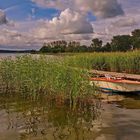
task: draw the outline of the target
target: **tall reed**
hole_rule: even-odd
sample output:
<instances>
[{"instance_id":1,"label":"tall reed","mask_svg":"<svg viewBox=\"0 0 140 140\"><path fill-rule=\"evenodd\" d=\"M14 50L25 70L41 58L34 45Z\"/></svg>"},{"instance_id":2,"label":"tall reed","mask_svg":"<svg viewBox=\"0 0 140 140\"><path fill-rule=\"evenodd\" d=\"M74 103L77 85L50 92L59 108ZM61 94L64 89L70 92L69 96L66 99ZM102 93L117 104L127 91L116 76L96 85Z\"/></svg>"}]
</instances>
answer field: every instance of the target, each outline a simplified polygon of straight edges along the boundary
<instances>
[{"instance_id":1,"label":"tall reed","mask_svg":"<svg viewBox=\"0 0 140 140\"><path fill-rule=\"evenodd\" d=\"M116 72L123 72L136 74L140 74L140 51L135 51L133 52L124 52L126 53L121 52L117 52L113 53L114 52L108 53L89 53L77 54L73 56L69 56L65 58L64 63L67 64L72 67L77 67L90 69L103 70L111 71Z\"/></svg>"},{"instance_id":2,"label":"tall reed","mask_svg":"<svg viewBox=\"0 0 140 140\"><path fill-rule=\"evenodd\" d=\"M70 98L71 104L74 104L75 100L79 97L84 97L88 95L94 94L96 90L94 86L92 88L89 84L89 78L90 76L87 69L92 69L112 71L121 72L133 73L140 74L140 54L139 50L134 52L130 52L122 53L121 52L115 53L91 53L75 54L70 56L58 57L60 56L54 57L50 56L50 58L43 55L38 57L28 56L24 56L18 57L14 59L5 59L0 61L0 93L9 93L11 94L16 93L21 95L25 97L37 98L40 94L56 95Z\"/></svg>"},{"instance_id":3,"label":"tall reed","mask_svg":"<svg viewBox=\"0 0 140 140\"><path fill-rule=\"evenodd\" d=\"M81 69L75 69L71 67L67 66L69 65L64 63L61 59L54 59L48 60L43 56L38 58L34 58L31 56L23 56L17 58L13 60L11 59L7 59L0 61L0 86L1 92L10 93L18 93L26 97L27 96L31 96L29 97L35 98L41 94L57 95L70 98L72 103L77 97L81 97L89 95L94 93L93 86L92 88L89 84L89 76L88 71Z\"/></svg>"}]
</instances>

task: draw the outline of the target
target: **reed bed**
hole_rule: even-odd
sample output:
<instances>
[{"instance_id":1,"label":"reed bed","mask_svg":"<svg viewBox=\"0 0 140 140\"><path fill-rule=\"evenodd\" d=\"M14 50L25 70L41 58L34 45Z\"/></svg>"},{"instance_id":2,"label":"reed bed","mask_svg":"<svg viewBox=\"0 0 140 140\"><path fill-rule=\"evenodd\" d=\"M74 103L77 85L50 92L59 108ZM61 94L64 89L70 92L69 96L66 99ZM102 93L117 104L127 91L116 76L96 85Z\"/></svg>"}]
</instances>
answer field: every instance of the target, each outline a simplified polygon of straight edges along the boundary
<instances>
[{"instance_id":1,"label":"reed bed","mask_svg":"<svg viewBox=\"0 0 140 140\"><path fill-rule=\"evenodd\" d=\"M124 53L120 52L116 53L90 53L76 54L68 56L56 56L48 58L44 55L36 57L30 56L21 56L13 59L9 58L1 60L0 63L0 93L16 94L16 93L25 97L30 97L34 99L43 94L58 96L65 98L69 98L72 105L76 99L83 97L89 97L96 94L96 87L89 85L89 81L90 77L88 69L107 70L107 71L124 72L129 73L140 74L140 51L135 51L133 52L128 52Z\"/></svg>"},{"instance_id":2,"label":"reed bed","mask_svg":"<svg viewBox=\"0 0 140 140\"><path fill-rule=\"evenodd\" d=\"M18 57L15 59L5 59L1 61L0 62L0 92L3 93L13 94L17 93L25 97L29 96L34 99L35 98L36 98L41 94L56 95L70 98L72 103L77 97L82 97L93 94L94 92L94 87L89 86L89 76L88 71L81 69L74 69L69 67L68 64L63 65L65 64L64 63L61 59L55 58L48 61L44 56L37 58L35 58L31 56L21 56L23 57Z\"/></svg>"},{"instance_id":3,"label":"reed bed","mask_svg":"<svg viewBox=\"0 0 140 140\"><path fill-rule=\"evenodd\" d=\"M118 52L112 53L114 52L108 53L89 53L77 54L73 56L69 56L65 58L64 63L70 65L68 66L75 67L91 69L102 70L114 72L122 72L136 74L140 74L140 51L135 51L133 52Z\"/></svg>"}]
</instances>

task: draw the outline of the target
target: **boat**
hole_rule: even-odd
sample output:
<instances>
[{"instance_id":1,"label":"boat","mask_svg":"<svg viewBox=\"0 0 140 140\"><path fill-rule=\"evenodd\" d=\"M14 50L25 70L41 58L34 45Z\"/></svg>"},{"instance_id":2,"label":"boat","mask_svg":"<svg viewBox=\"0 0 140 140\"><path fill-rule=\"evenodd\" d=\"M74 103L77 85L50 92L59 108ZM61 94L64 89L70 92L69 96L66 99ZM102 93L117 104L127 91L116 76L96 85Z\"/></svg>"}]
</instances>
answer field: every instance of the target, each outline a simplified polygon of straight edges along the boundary
<instances>
[{"instance_id":1,"label":"boat","mask_svg":"<svg viewBox=\"0 0 140 140\"><path fill-rule=\"evenodd\" d=\"M140 81L136 75L130 75L129 73L129 78L128 78L125 73L125 77L123 77L119 72L120 77L114 76L111 75L107 73L108 74L104 74L104 75L99 72L98 71L98 75L95 76L97 77L94 77L90 78L90 84L93 85L93 84L97 87L103 91L108 92L112 92L119 93L117 92L126 93L124 92L130 93L134 92L136 93L140 93ZM117 73L114 74L117 75ZM137 77L137 79L134 78Z\"/></svg>"}]
</instances>

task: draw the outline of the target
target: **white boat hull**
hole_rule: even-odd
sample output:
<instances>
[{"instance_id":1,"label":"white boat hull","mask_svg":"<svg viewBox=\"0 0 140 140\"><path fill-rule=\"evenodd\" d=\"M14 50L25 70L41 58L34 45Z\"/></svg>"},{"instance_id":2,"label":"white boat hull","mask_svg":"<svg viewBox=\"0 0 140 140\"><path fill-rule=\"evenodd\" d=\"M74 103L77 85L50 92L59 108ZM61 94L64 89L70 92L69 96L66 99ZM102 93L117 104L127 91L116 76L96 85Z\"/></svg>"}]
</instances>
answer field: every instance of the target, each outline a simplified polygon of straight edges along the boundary
<instances>
[{"instance_id":1,"label":"white boat hull","mask_svg":"<svg viewBox=\"0 0 140 140\"><path fill-rule=\"evenodd\" d=\"M102 89L107 90L119 92L140 92L140 85L138 84L132 83L134 84L128 83L120 83L114 82L102 81L95 80L91 81L91 84L95 83L94 84L94 85Z\"/></svg>"}]
</instances>

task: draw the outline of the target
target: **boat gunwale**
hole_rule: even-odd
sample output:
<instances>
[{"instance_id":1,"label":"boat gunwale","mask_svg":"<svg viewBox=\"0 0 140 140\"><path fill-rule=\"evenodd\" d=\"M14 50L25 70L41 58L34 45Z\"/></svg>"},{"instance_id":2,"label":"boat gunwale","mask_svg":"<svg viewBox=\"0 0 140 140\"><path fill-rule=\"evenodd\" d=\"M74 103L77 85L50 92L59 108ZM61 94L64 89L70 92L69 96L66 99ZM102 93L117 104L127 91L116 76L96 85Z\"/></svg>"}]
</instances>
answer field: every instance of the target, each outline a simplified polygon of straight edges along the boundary
<instances>
[{"instance_id":1,"label":"boat gunwale","mask_svg":"<svg viewBox=\"0 0 140 140\"><path fill-rule=\"evenodd\" d=\"M122 79L114 79L100 78L90 78L91 81L101 81L113 83L118 83L127 84L131 84L140 85L140 82L138 81L134 81Z\"/></svg>"},{"instance_id":2,"label":"boat gunwale","mask_svg":"<svg viewBox=\"0 0 140 140\"><path fill-rule=\"evenodd\" d=\"M140 74L135 74L121 73L115 72L105 71L95 70L93 69L89 71L89 73L97 75L103 75L103 76L107 74L112 76L117 77L129 79L136 80L140 81Z\"/></svg>"}]
</instances>

